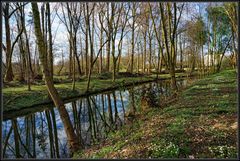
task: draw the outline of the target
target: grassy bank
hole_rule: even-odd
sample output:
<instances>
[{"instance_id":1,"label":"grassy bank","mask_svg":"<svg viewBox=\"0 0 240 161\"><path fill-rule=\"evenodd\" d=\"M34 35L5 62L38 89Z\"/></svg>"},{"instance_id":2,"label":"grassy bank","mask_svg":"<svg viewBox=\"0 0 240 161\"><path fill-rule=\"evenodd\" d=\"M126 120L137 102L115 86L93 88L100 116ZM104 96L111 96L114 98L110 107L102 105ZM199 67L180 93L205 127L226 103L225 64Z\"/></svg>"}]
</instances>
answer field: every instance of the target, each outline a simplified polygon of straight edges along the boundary
<instances>
[{"instance_id":1,"label":"grassy bank","mask_svg":"<svg viewBox=\"0 0 240 161\"><path fill-rule=\"evenodd\" d=\"M156 75L149 75L151 76L135 77L124 77L116 79L115 83L112 82L112 79L105 79L93 78L91 81L90 88L88 92L86 92L87 83L86 79L81 80L76 82L76 87L74 92L72 89L72 83L59 83L55 85L61 97L65 100L71 99L77 97L84 96L88 94L93 94L102 92L123 87L130 85L152 81L156 78ZM27 85L17 85L19 86L9 87L3 88L3 111L6 112L23 109L23 108L27 108L43 104L47 104L53 101L48 97L47 90L45 85L31 85L31 91L27 91ZM164 79L170 78L170 74L163 74L158 77ZM186 73L177 73L176 76L179 77L186 76Z\"/></svg>"},{"instance_id":2,"label":"grassy bank","mask_svg":"<svg viewBox=\"0 0 240 161\"><path fill-rule=\"evenodd\" d=\"M207 77L201 80L195 82L186 89L180 93L176 102L162 109L152 109L144 114L139 114L132 124L125 125L121 130L110 133L108 138L104 142L97 145L94 145L89 149L75 153L74 158L237 158L237 89L236 72L233 70L227 70Z\"/></svg>"}]
</instances>

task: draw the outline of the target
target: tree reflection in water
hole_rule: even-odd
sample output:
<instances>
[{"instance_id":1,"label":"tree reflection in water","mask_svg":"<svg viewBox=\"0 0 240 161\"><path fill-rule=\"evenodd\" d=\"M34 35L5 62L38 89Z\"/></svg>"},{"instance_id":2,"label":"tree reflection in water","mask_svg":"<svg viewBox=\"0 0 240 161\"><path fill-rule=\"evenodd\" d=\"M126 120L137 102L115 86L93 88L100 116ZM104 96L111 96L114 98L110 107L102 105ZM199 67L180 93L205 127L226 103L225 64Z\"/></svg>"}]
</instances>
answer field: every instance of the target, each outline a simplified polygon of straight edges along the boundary
<instances>
[{"instance_id":1,"label":"tree reflection in water","mask_svg":"<svg viewBox=\"0 0 240 161\"><path fill-rule=\"evenodd\" d=\"M87 148L96 143L105 139L110 131L118 130L122 125L126 123L125 119L126 113L131 112L134 114L142 110L140 108L141 99L144 95L144 93L151 93L157 98L156 101L160 101L168 98L171 94L170 85L170 81L162 81L155 83L153 82L134 87L130 87L124 90L118 90L87 97L77 99L69 103L65 104L71 120L72 125L82 148ZM12 118L4 121L2 126L3 142L3 158L69 158L70 154L67 143L67 138L65 133L63 124L60 118L58 110L55 108L46 108L45 110L33 113L23 116L12 117ZM186 80L177 82L179 87L186 86Z\"/></svg>"}]
</instances>

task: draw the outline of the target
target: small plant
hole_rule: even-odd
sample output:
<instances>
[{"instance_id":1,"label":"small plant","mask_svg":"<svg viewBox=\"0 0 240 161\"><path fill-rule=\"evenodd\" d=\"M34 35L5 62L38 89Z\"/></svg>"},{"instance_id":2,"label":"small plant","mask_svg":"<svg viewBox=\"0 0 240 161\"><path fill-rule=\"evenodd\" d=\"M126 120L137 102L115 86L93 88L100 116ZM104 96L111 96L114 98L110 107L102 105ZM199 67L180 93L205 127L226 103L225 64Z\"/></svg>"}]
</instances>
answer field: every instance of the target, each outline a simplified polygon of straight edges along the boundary
<instances>
[{"instance_id":1,"label":"small plant","mask_svg":"<svg viewBox=\"0 0 240 161\"><path fill-rule=\"evenodd\" d=\"M112 146L108 146L101 149L101 150L96 153L96 155L94 155L93 154L92 159L99 158L104 158L104 156L111 152L112 152L113 148Z\"/></svg>"},{"instance_id":2,"label":"small plant","mask_svg":"<svg viewBox=\"0 0 240 161\"><path fill-rule=\"evenodd\" d=\"M102 73L97 76L98 79L102 79L102 80L106 79L110 79L112 77L112 73L110 72L104 72L106 73Z\"/></svg>"},{"instance_id":3,"label":"small plant","mask_svg":"<svg viewBox=\"0 0 240 161\"><path fill-rule=\"evenodd\" d=\"M150 150L150 154L151 158L175 158L179 156L179 147L173 143L171 142L169 142L169 143L164 140L160 140L162 141L155 143L151 143L149 150Z\"/></svg>"},{"instance_id":4,"label":"small plant","mask_svg":"<svg viewBox=\"0 0 240 161\"><path fill-rule=\"evenodd\" d=\"M216 157L219 158L236 158L237 156L237 152L235 147L231 146L226 146L227 145L223 146L219 146L209 147L209 151Z\"/></svg>"}]
</instances>

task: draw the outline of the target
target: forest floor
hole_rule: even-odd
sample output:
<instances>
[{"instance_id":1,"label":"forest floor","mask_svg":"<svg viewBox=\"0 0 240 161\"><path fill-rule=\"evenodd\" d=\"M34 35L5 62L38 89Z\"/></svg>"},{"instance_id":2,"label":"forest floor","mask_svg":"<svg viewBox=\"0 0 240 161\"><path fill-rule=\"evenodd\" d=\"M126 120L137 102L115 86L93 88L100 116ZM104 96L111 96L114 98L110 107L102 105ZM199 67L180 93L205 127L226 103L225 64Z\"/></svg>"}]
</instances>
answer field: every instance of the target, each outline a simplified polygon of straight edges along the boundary
<instances>
[{"instance_id":1,"label":"forest floor","mask_svg":"<svg viewBox=\"0 0 240 161\"><path fill-rule=\"evenodd\" d=\"M61 80L58 78L54 78L55 83L55 87L56 87L61 97L65 101L78 97L93 94L100 93L106 91L124 87L141 83L148 82L152 81L156 79L156 75L153 74L148 76L147 75L133 76L122 76L116 79L115 83L112 82L111 76L106 75L94 76L92 77L89 90L90 91L86 92L87 84L87 78L81 79L76 81L75 86L75 91L72 90L72 84L71 80ZM22 84L18 82L14 82L8 83L4 85L2 90L3 94L3 112L6 112L24 109L45 104L53 103L51 99L48 95L47 89L43 81L39 82L35 82L31 87L31 91L27 91L28 87L26 84ZM170 78L170 74L162 74L158 76L161 79L166 79ZM176 73L176 77L182 77L187 76L187 73Z\"/></svg>"},{"instance_id":2,"label":"forest floor","mask_svg":"<svg viewBox=\"0 0 240 161\"><path fill-rule=\"evenodd\" d=\"M87 149L75 153L73 158L237 158L237 87L236 70L226 70L219 73L208 76L200 80L194 82L177 96L177 101L167 106L162 109L158 108L154 108L143 114L139 114L133 121L133 123L124 125L121 129L115 132L111 132L106 140Z\"/></svg>"}]
</instances>

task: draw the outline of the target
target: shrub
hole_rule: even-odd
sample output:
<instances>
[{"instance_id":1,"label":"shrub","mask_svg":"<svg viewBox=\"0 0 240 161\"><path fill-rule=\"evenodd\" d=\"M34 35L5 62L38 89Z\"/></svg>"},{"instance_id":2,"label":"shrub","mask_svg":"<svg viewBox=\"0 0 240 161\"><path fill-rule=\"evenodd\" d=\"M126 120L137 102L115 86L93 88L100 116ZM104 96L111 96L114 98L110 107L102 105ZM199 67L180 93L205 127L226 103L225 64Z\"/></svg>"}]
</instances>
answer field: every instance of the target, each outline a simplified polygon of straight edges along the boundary
<instances>
[{"instance_id":1,"label":"shrub","mask_svg":"<svg viewBox=\"0 0 240 161\"><path fill-rule=\"evenodd\" d=\"M112 73L110 72L106 72L99 74L97 77L97 78L102 79L110 79L112 77Z\"/></svg>"}]
</instances>

